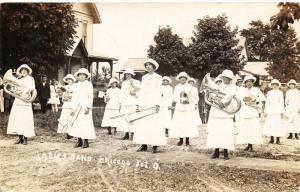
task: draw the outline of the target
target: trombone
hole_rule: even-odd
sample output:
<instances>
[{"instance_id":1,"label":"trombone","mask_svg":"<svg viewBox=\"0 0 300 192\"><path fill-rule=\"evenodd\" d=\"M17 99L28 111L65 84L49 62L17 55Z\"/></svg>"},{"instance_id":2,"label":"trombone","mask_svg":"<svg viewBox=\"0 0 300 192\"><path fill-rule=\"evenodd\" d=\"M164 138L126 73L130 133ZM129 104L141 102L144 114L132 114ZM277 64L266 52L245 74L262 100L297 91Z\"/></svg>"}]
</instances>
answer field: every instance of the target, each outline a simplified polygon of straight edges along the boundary
<instances>
[{"instance_id":1,"label":"trombone","mask_svg":"<svg viewBox=\"0 0 300 192\"><path fill-rule=\"evenodd\" d=\"M67 119L63 122L59 119L58 121L60 125L61 124L63 126L62 131L63 132L65 133L70 127L72 127L77 119L82 108L82 105L80 104L79 103L75 109L75 111L72 111L69 115Z\"/></svg>"}]
</instances>

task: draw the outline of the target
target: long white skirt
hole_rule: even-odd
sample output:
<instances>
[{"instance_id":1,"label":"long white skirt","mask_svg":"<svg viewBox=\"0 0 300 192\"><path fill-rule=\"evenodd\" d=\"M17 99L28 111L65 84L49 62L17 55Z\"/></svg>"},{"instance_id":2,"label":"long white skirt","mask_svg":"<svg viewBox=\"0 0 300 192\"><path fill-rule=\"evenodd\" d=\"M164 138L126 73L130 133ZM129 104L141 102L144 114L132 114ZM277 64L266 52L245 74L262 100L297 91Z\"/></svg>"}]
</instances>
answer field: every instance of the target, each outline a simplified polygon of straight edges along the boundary
<instances>
[{"instance_id":1,"label":"long white skirt","mask_svg":"<svg viewBox=\"0 0 300 192\"><path fill-rule=\"evenodd\" d=\"M260 125L260 121L258 117L254 118L240 118L239 121L239 130L237 138L237 143L240 144L262 144L262 129Z\"/></svg>"},{"instance_id":2,"label":"long white skirt","mask_svg":"<svg viewBox=\"0 0 300 192\"><path fill-rule=\"evenodd\" d=\"M90 110L88 114L84 114L85 112L84 108L83 110L82 108L79 113L78 117L74 123L72 127L70 127L68 131L69 135L73 136L74 137L79 137L83 139L95 139L96 137L93 121L92 116L92 111Z\"/></svg>"},{"instance_id":3,"label":"long white skirt","mask_svg":"<svg viewBox=\"0 0 300 192\"><path fill-rule=\"evenodd\" d=\"M193 110L193 112L194 119L196 126L198 126L202 125L202 121L200 117L200 114L198 109L199 108Z\"/></svg>"},{"instance_id":4,"label":"long white skirt","mask_svg":"<svg viewBox=\"0 0 300 192\"><path fill-rule=\"evenodd\" d=\"M165 128L169 129L171 125L171 119L172 119L171 117L172 113L171 115L171 110L168 109L168 106L161 106L158 114L161 120L160 119L162 127Z\"/></svg>"},{"instance_id":5,"label":"long white skirt","mask_svg":"<svg viewBox=\"0 0 300 192\"><path fill-rule=\"evenodd\" d=\"M125 119L125 117L123 117L116 119L117 121L117 131L126 132L134 132L134 123L128 123ZM134 105L122 105L120 112L120 114L125 114L133 112L136 110L136 106Z\"/></svg>"},{"instance_id":6,"label":"long white skirt","mask_svg":"<svg viewBox=\"0 0 300 192\"><path fill-rule=\"evenodd\" d=\"M285 126L287 129L287 133L300 133L300 114L296 111L291 111L289 115L290 115L290 119L285 121Z\"/></svg>"},{"instance_id":7,"label":"long white skirt","mask_svg":"<svg viewBox=\"0 0 300 192\"><path fill-rule=\"evenodd\" d=\"M269 115L266 117L264 131L263 129L263 134L267 136L282 137L286 136L287 132L287 130L284 126L283 120L281 119L281 115L279 114L277 115Z\"/></svg>"},{"instance_id":8,"label":"long white skirt","mask_svg":"<svg viewBox=\"0 0 300 192\"><path fill-rule=\"evenodd\" d=\"M120 122L120 118L114 119L112 119L110 118L116 116L120 114L119 109L114 109L106 108L104 114L101 125L101 127L118 127L120 123L118 122Z\"/></svg>"},{"instance_id":9,"label":"long white skirt","mask_svg":"<svg viewBox=\"0 0 300 192\"><path fill-rule=\"evenodd\" d=\"M173 117L171 125L169 137L172 138L194 137L198 137L199 135L198 128L195 122L195 114L193 109L181 110L181 107L178 111L175 106L175 111Z\"/></svg>"},{"instance_id":10,"label":"long white skirt","mask_svg":"<svg viewBox=\"0 0 300 192\"><path fill-rule=\"evenodd\" d=\"M18 104L14 102L14 103L11 110L8 123L7 134L14 134L23 135L26 137L31 137L35 136L34 123L33 115L32 106L31 104L27 104L23 105L22 104Z\"/></svg>"},{"instance_id":11,"label":"long white skirt","mask_svg":"<svg viewBox=\"0 0 300 192\"><path fill-rule=\"evenodd\" d=\"M139 144L146 144L155 146L159 146L166 145L167 143L164 127L162 127L160 120L159 113L153 115L151 115L136 121L134 127L136 127L134 134L133 141L134 143Z\"/></svg>"},{"instance_id":12,"label":"long white skirt","mask_svg":"<svg viewBox=\"0 0 300 192\"><path fill-rule=\"evenodd\" d=\"M222 118L210 117L207 124L208 128L208 133L207 137L206 146L208 148L221 148L230 150L234 150L234 126L233 119L231 118Z\"/></svg>"},{"instance_id":13,"label":"long white skirt","mask_svg":"<svg viewBox=\"0 0 300 192\"><path fill-rule=\"evenodd\" d=\"M70 108L64 108L63 106L59 120L58 126L57 133L68 133L68 129L66 125L65 127L59 122L67 122L65 121L69 118L72 111L72 109Z\"/></svg>"}]
</instances>

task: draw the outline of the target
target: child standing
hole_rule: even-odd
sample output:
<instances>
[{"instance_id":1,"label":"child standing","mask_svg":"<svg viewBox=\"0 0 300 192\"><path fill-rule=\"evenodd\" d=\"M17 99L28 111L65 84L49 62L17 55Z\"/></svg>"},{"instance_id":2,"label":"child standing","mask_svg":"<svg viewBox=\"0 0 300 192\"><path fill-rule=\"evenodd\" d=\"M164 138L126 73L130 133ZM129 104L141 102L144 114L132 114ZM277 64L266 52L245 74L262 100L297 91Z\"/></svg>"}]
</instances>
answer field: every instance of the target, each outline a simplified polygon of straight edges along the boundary
<instances>
[{"instance_id":1,"label":"child standing","mask_svg":"<svg viewBox=\"0 0 300 192\"><path fill-rule=\"evenodd\" d=\"M57 91L57 85L56 80L53 79L51 82L50 87L50 98L48 102L48 104L52 105L51 106L52 112L58 112L58 106L60 103L59 97Z\"/></svg>"},{"instance_id":2,"label":"child standing","mask_svg":"<svg viewBox=\"0 0 300 192\"><path fill-rule=\"evenodd\" d=\"M166 136L168 136L168 131L170 126L171 120L171 111L173 94L173 89L169 84L171 83L171 79L169 77L165 76L162 79L161 96L160 105L160 109L159 113L162 120L161 121L163 124L164 129L165 127Z\"/></svg>"},{"instance_id":3,"label":"child standing","mask_svg":"<svg viewBox=\"0 0 300 192\"><path fill-rule=\"evenodd\" d=\"M118 119L111 119L111 117L118 115L120 112L121 105L120 100L121 92L119 88L117 86L118 80L114 78L111 78L108 85L110 87L107 91L105 97L106 103L105 110L103 118L101 125L101 127L107 127L108 129L108 134L110 135L112 134L111 129L114 128L114 135L116 132L116 127L118 127Z\"/></svg>"},{"instance_id":4,"label":"child standing","mask_svg":"<svg viewBox=\"0 0 300 192\"><path fill-rule=\"evenodd\" d=\"M68 122L66 122L70 116L74 107L73 104L74 106L73 98L72 98L74 91L74 82L76 81L75 77L71 74L67 74L63 79L63 83L68 84L64 86L65 89L63 93L63 102L61 114L59 120L58 128L57 133L67 133L67 139L70 139L70 137L68 134L68 126L70 125L65 124Z\"/></svg>"}]
</instances>

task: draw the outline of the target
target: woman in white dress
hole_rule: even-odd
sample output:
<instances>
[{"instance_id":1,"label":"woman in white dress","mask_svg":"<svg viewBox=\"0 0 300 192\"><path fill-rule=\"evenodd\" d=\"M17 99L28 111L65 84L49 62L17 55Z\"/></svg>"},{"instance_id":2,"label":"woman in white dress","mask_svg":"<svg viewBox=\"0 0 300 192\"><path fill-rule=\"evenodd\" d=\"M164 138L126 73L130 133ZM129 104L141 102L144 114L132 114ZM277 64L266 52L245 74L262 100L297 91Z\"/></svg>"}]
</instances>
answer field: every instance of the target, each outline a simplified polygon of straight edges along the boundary
<instances>
[{"instance_id":1,"label":"woman in white dress","mask_svg":"<svg viewBox=\"0 0 300 192\"><path fill-rule=\"evenodd\" d=\"M265 135L270 137L270 139L269 143L274 143L275 136L276 138L276 144L280 144L280 137L284 137L286 135L286 131L284 126L283 125L283 120L281 119L281 115L283 115L284 111L284 99L283 94L281 90L278 89L281 84L277 79L273 79L269 85L272 89L267 94L264 113L266 118L265 123L265 127L263 132L264 134Z\"/></svg>"},{"instance_id":2,"label":"woman in white dress","mask_svg":"<svg viewBox=\"0 0 300 192\"><path fill-rule=\"evenodd\" d=\"M51 106L52 112L58 112L58 106L60 103L59 97L57 91L58 84L56 80L53 79L51 82L50 89L50 98L48 102Z\"/></svg>"},{"instance_id":3,"label":"woman in white dress","mask_svg":"<svg viewBox=\"0 0 300 192\"><path fill-rule=\"evenodd\" d=\"M155 153L157 152L157 147L162 146L167 144L166 136L165 135L165 131L161 123L160 118L158 113L153 114L138 120L135 123L136 129L134 135L133 141L137 144L142 144L137 151L146 151L148 147L147 145L152 145L152 152ZM156 112L159 112L159 110L161 95L162 77L154 71L158 70L159 65L154 59L149 59L144 63L145 69L149 72L142 77L140 93L139 94L139 100L138 109L143 109L151 107L155 107Z\"/></svg>"},{"instance_id":4,"label":"woman in white dress","mask_svg":"<svg viewBox=\"0 0 300 192\"><path fill-rule=\"evenodd\" d=\"M171 112L173 93L173 89L169 84L172 82L170 78L166 76L165 75L162 79L161 98L160 103L160 107L159 114L161 118L161 121L165 130L166 136L168 136L168 131L170 127L172 112Z\"/></svg>"},{"instance_id":5,"label":"woman in white dress","mask_svg":"<svg viewBox=\"0 0 300 192\"><path fill-rule=\"evenodd\" d=\"M117 79L113 78L111 78L109 82L108 87L111 87L106 91L105 98L106 103L104 115L102 120L101 127L107 127L108 129L108 134L110 135L112 134L111 130L114 129L114 135L116 132L116 127L118 127L118 119L112 119L110 118L120 114L121 103L120 102L121 92L119 88L117 87L118 81Z\"/></svg>"},{"instance_id":6,"label":"woman in white dress","mask_svg":"<svg viewBox=\"0 0 300 192\"><path fill-rule=\"evenodd\" d=\"M69 130L69 135L73 136L78 138L78 140L74 147L80 147L85 148L89 147L88 139L96 139L94 127L92 114L93 98L93 87L92 83L88 80L91 76L87 69L81 68L76 72L74 76L76 77L78 81L74 87L74 93L72 98L74 103L75 108L73 108L73 115L77 116L76 121L75 119L73 126ZM76 110L78 112L76 115Z\"/></svg>"},{"instance_id":7,"label":"woman in white dress","mask_svg":"<svg viewBox=\"0 0 300 192\"><path fill-rule=\"evenodd\" d=\"M198 127L202 125L202 122L200 117L199 108L199 104L198 106L199 100L199 92L197 87L195 87L196 81L194 78L190 78L189 77L188 82L192 87L192 95L194 103L194 107L195 106L193 115L195 120L195 122Z\"/></svg>"},{"instance_id":8,"label":"woman in white dress","mask_svg":"<svg viewBox=\"0 0 300 192\"><path fill-rule=\"evenodd\" d=\"M124 71L123 75L124 74L125 81L122 82L121 89L121 97L120 99L121 103L121 107L120 114L125 114L134 112L136 109L137 102L138 96L138 92L140 88L140 82L132 77L136 75L135 74L132 68L128 68ZM132 140L134 132L134 123L129 123L124 119L126 118L119 118L118 121L117 131L120 131L125 133L124 137L122 138L123 140L130 139Z\"/></svg>"},{"instance_id":9,"label":"woman in white dress","mask_svg":"<svg viewBox=\"0 0 300 192\"><path fill-rule=\"evenodd\" d=\"M173 101L174 113L172 121L172 126L170 130L170 138L179 138L178 146L182 145L184 141L184 138L186 138L186 145L188 146L190 145L189 138L193 138L198 137L199 133L198 134L198 129L196 125L194 114L195 110L195 103L193 93L193 89L191 85L187 83L188 78L189 78L186 72L182 72L177 75L176 79L180 83L175 86L174 90Z\"/></svg>"},{"instance_id":10,"label":"woman in white dress","mask_svg":"<svg viewBox=\"0 0 300 192\"><path fill-rule=\"evenodd\" d=\"M245 76L243 83L246 86L240 89L238 95L242 103L241 110L240 108L239 115L240 119L239 120L239 130L237 138L237 144L247 144L249 145L243 150L253 152L253 144L257 145L262 144L262 130L260 124L259 113L261 113L262 107L262 102L265 101L265 97L261 91L257 88L253 86L256 80L256 78L251 75L247 75L249 76Z\"/></svg>"},{"instance_id":11,"label":"woman in white dress","mask_svg":"<svg viewBox=\"0 0 300 192\"><path fill-rule=\"evenodd\" d=\"M8 123L7 134L17 134L19 137L15 144L19 144L21 143L25 145L27 144L27 138L35 136L34 123L32 107L32 102L35 98L37 94L35 87L35 81L33 77L31 76L32 72L32 69L26 64L22 64L17 70L17 75L21 78L19 78L17 83L18 83L22 86L26 87L26 89L31 90L31 97L30 102L26 102L18 98L15 98L10 114Z\"/></svg>"},{"instance_id":12,"label":"woman in white dress","mask_svg":"<svg viewBox=\"0 0 300 192\"><path fill-rule=\"evenodd\" d=\"M300 109L300 92L296 87L297 83L296 81L292 79L287 84L289 88L289 89L286 93L285 104L286 106L285 111L286 109L287 121L287 126L288 132L289 134L288 139L292 139L294 133L294 135L297 140L299 139L298 134L299 132L300 134L300 128L299 113L298 113Z\"/></svg>"},{"instance_id":13,"label":"woman in white dress","mask_svg":"<svg viewBox=\"0 0 300 192\"><path fill-rule=\"evenodd\" d=\"M212 158L219 158L219 149L222 148L224 149L224 159L227 160L229 159L228 154L228 150L235 150L234 143L234 130L233 115L213 106L212 106L210 111L208 123L208 132L206 144L206 148L215 148ZM219 90L227 95L222 99L220 108L227 105L231 102L232 96L234 96L236 92L236 87L232 84L232 80L235 78L233 72L229 70L225 70L218 76L222 79L223 83L219 85Z\"/></svg>"},{"instance_id":14,"label":"woman in white dress","mask_svg":"<svg viewBox=\"0 0 300 192\"><path fill-rule=\"evenodd\" d=\"M58 125L57 133L67 133L67 137L65 138L70 139L71 137L68 133L69 132L68 128L67 121L71 114L73 110L74 106L74 100L72 97L72 96L74 93L74 83L76 82L76 78L71 74L67 74L63 79L63 81L65 84L62 98L63 102L62 109L60 117L58 121L59 122Z\"/></svg>"}]
</instances>

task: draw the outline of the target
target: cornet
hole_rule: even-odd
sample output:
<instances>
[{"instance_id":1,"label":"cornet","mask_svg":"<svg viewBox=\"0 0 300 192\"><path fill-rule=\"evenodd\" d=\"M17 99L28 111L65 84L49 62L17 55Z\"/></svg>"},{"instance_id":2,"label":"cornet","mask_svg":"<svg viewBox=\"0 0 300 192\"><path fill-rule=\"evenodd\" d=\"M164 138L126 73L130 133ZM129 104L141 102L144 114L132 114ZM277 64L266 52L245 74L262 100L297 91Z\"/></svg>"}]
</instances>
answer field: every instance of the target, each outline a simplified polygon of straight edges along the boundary
<instances>
[{"instance_id":1,"label":"cornet","mask_svg":"<svg viewBox=\"0 0 300 192\"><path fill-rule=\"evenodd\" d=\"M14 97L26 102L30 103L31 102L36 98L37 94L35 89L30 89L18 83L19 80L15 77L12 75L12 71L10 68L5 74L3 78L4 91L10 95L14 96Z\"/></svg>"},{"instance_id":2,"label":"cornet","mask_svg":"<svg viewBox=\"0 0 300 192\"><path fill-rule=\"evenodd\" d=\"M227 97L226 96L226 94L222 92L218 89L219 86L213 82L213 81L210 77L210 73L206 74L202 81L200 88L200 92L203 92L204 94L204 99L205 103L211 106L213 106L229 114L234 114L240 110L241 106L241 101L235 96L232 97L229 102L225 105L222 102L223 98Z\"/></svg>"}]
</instances>

